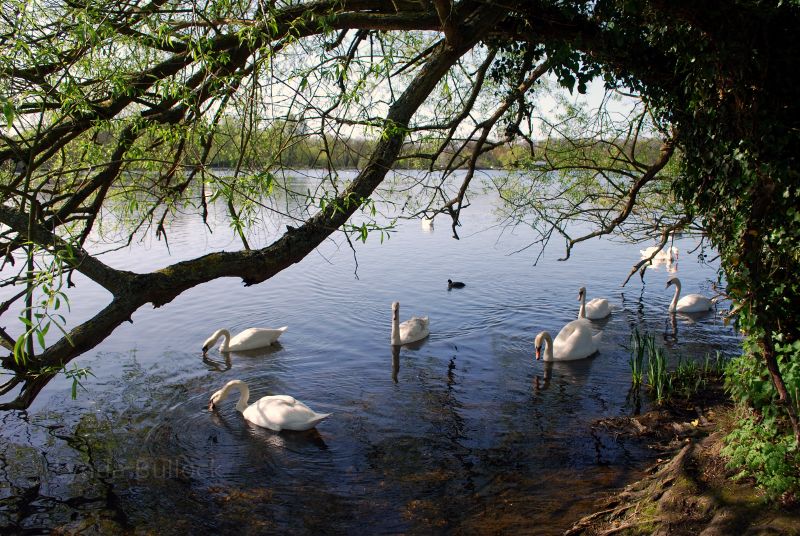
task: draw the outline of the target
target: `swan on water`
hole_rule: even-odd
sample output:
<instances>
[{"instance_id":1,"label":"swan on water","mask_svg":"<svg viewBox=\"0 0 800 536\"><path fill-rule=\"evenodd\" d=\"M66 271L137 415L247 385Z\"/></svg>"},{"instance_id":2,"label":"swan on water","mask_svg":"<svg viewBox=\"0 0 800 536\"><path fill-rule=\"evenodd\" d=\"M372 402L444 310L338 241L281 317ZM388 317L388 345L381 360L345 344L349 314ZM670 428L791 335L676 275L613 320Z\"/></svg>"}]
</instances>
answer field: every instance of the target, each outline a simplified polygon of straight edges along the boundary
<instances>
[{"instance_id":1,"label":"swan on water","mask_svg":"<svg viewBox=\"0 0 800 536\"><path fill-rule=\"evenodd\" d=\"M592 335L591 324L585 319L578 319L567 323L553 340L549 332L545 331L540 332L535 338L536 360L543 359L545 361L563 361L583 359L597 353L603 332ZM544 354L542 357L542 348L544 344Z\"/></svg>"},{"instance_id":2,"label":"swan on water","mask_svg":"<svg viewBox=\"0 0 800 536\"><path fill-rule=\"evenodd\" d=\"M654 246L650 246L643 250L640 250L641 258L645 259L650 257L655 253L653 260L656 261L666 261L670 262L677 260L679 252L678 248L674 246L670 246L665 249Z\"/></svg>"},{"instance_id":3,"label":"swan on water","mask_svg":"<svg viewBox=\"0 0 800 536\"><path fill-rule=\"evenodd\" d=\"M257 426L276 431L286 430L301 431L312 429L321 421L331 414L316 413L303 403L288 395L264 396L248 406L249 389L246 383L240 380L231 380L224 387L213 394L209 401L209 410L214 410L218 404L224 400L232 390L238 389L241 394L235 408L241 412L246 420Z\"/></svg>"},{"instance_id":4,"label":"swan on water","mask_svg":"<svg viewBox=\"0 0 800 536\"><path fill-rule=\"evenodd\" d=\"M667 281L665 289L671 285L675 285L675 293L672 301L669 307L669 312L681 312L686 313L701 312L711 310L714 304L713 300L699 294L689 294L679 299L681 290L681 281L676 277L672 277Z\"/></svg>"},{"instance_id":5,"label":"swan on water","mask_svg":"<svg viewBox=\"0 0 800 536\"><path fill-rule=\"evenodd\" d=\"M288 325L277 329L263 328L250 328L243 331L231 338L230 332L225 329L220 329L214 332L203 344L203 351L204 353L221 337L225 337L219 348L221 352L250 350L271 345L288 329Z\"/></svg>"},{"instance_id":6,"label":"swan on water","mask_svg":"<svg viewBox=\"0 0 800 536\"><path fill-rule=\"evenodd\" d=\"M580 303L578 318L587 318L591 320L600 319L604 318L610 315L611 309L607 299L599 298L594 298L587 303L585 300L586 294L586 287L580 287L579 292L578 299Z\"/></svg>"},{"instance_id":7,"label":"swan on water","mask_svg":"<svg viewBox=\"0 0 800 536\"><path fill-rule=\"evenodd\" d=\"M399 302L396 301L392 303L392 318L391 345L403 345L423 339L429 335L429 317L413 317L401 323L399 321Z\"/></svg>"}]
</instances>

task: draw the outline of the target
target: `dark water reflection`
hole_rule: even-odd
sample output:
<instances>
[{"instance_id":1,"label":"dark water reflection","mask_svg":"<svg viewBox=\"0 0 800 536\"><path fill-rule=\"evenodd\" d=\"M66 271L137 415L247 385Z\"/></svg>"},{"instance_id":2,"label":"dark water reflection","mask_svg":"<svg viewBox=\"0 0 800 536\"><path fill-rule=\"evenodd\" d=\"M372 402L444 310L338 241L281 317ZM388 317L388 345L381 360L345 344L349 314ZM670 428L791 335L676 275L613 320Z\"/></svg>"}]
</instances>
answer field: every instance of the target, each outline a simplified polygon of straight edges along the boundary
<instances>
[{"instance_id":1,"label":"dark water reflection","mask_svg":"<svg viewBox=\"0 0 800 536\"><path fill-rule=\"evenodd\" d=\"M666 267L656 267L619 289L641 247L596 240L581 245L568 263L558 263L555 248L534 268L533 253L509 254L527 245L529 234L492 229L492 197L476 196L456 242L443 221L431 230L410 221L381 246L377 240L357 245L358 277L350 248L333 242L267 283L246 289L236 280L220 280L192 290L163 308L142 310L94 351L78 360L97 374L74 402L67 381L53 381L29 412L0 414L0 526L3 532L47 532L52 529L179 534L227 531L354 534L359 533L560 533L603 492L636 477L652 456L645 445L620 439L591 427L593 420L638 411L629 394L627 341L634 326L655 334L673 359L736 351L737 337L716 315L670 318L666 311L673 292L664 289ZM278 434L251 426L234 410L235 399L226 400L214 413L206 410L209 395L233 378L248 382L252 400L268 394L292 394L317 411L334 413L314 431ZM578 313L577 288L587 285L589 298L606 296L616 308L610 318L593 325L604 334L599 354L580 362L546 364L534 361L533 337L544 328L555 333ZM109 262L139 271L236 243L215 233L210 244L198 220L182 220L170 238L171 258L155 244L110 255ZM215 329L289 325L279 344L266 350L240 353L201 352L202 341ZM389 345L390 303L399 299L402 316L431 315L431 336L410 348L394 349ZM679 274L686 292L708 292L715 269L681 257ZM104 294L80 284L72 302L77 315L93 310ZM448 293L447 278L467 282L466 288ZM684 253L694 245L684 238L675 243Z\"/></svg>"}]
</instances>

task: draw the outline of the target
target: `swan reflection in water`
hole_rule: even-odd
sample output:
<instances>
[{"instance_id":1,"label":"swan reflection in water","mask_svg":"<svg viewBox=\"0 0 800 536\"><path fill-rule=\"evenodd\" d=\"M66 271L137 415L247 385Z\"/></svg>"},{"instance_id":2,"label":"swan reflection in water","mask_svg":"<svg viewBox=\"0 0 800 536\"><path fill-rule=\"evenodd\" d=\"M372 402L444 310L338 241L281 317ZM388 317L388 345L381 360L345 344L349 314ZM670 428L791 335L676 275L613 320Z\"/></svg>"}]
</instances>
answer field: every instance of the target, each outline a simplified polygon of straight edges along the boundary
<instances>
[{"instance_id":1,"label":"swan reflection in water","mask_svg":"<svg viewBox=\"0 0 800 536\"><path fill-rule=\"evenodd\" d=\"M417 351L427 344L427 338L425 339L401 345L391 345L392 359L392 379L394 383L398 383L398 379L400 367L400 353L403 348L413 351Z\"/></svg>"},{"instance_id":2,"label":"swan reflection in water","mask_svg":"<svg viewBox=\"0 0 800 536\"><path fill-rule=\"evenodd\" d=\"M713 310L704 310L706 311L693 312L689 313L683 312L672 312L667 314L667 319L665 320L664 341L674 344L679 342L679 337L678 320L683 323L691 327L698 324L705 318L710 316L714 316Z\"/></svg>"},{"instance_id":3,"label":"swan reflection in water","mask_svg":"<svg viewBox=\"0 0 800 536\"><path fill-rule=\"evenodd\" d=\"M678 326L677 321L676 314L672 313L667 315L667 318L665 322L665 328L663 336L665 342L676 343L678 342Z\"/></svg>"},{"instance_id":4,"label":"swan reflection in water","mask_svg":"<svg viewBox=\"0 0 800 536\"><path fill-rule=\"evenodd\" d=\"M202 361L207 365L209 370L212 370L218 372L224 372L231 369L232 365L231 352L221 352L224 358L224 362L215 360L209 357L207 353L203 353L203 357Z\"/></svg>"},{"instance_id":5,"label":"swan reflection in water","mask_svg":"<svg viewBox=\"0 0 800 536\"><path fill-rule=\"evenodd\" d=\"M549 388L554 362L550 361L544 361L543 372L541 376L538 373L534 378L534 388L536 392Z\"/></svg>"},{"instance_id":6,"label":"swan reflection in water","mask_svg":"<svg viewBox=\"0 0 800 536\"><path fill-rule=\"evenodd\" d=\"M392 379L394 383L398 383L398 375L400 367L400 362L399 358L400 354L400 346L395 346L391 346L392 352Z\"/></svg>"},{"instance_id":7,"label":"swan reflection in water","mask_svg":"<svg viewBox=\"0 0 800 536\"><path fill-rule=\"evenodd\" d=\"M272 447L294 451L299 451L305 447L312 445L323 451L329 448L319 431L315 428L304 431L285 431L280 434L270 433L270 431L255 425L249 424L249 430L253 436L261 440L266 444Z\"/></svg>"},{"instance_id":8,"label":"swan reflection in water","mask_svg":"<svg viewBox=\"0 0 800 536\"><path fill-rule=\"evenodd\" d=\"M208 366L209 370L220 372L224 372L231 369L232 365L232 354L249 358L262 358L284 349L280 342L274 342L272 345L256 349L231 352L229 351L219 351L224 360L217 360L210 357L208 352L203 352L203 362Z\"/></svg>"},{"instance_id":9,"label":"swan reflection in water","mask_svg":"<svg viewBox=\"0 0 800 536\"><path fill-rule=\"evenodd\" d=\"M569 390L580 389L586 382L588 378L595 359L582 359L584 360L564 361L543 361L543 366L541 374L535 374L533 381L533 387L535 392L547 390L551 385L555 377L557 389L562 389L566 386L570 386Z\"/></svg>"},{"instance_id":10,"label":"swan reflection in water","mask_svg":"<svg viewBox=\"0 0 800 536\"><path fill-rule=\"evenodd\" d=\"M651 263L651 268L657 269L663 266L667 273L677 273L678 269L678 261L664 260L665 259L658 260L654 259Z\"/></svg>"}]
</instances>

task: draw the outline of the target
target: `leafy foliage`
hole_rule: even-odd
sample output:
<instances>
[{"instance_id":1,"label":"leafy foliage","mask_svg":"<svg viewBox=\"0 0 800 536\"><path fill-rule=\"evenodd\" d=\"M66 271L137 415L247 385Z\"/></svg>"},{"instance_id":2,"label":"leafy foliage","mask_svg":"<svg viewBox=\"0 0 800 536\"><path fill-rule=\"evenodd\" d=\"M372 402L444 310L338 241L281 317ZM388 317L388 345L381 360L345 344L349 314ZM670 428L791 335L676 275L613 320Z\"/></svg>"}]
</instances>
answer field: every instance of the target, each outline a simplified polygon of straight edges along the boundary
<instances>
[{"instance_id":1,"label":"leafy foliage","mask_svg":"<svg viewBox=\"0 0 800 536\"><path fill-rule=\"evenodd\" d=\"M760 360L751 353L747 353L729 363L726 369L726 388L741 406L740 417L736 427L728 436L724 453L730 457L730 465L741 469L740 476L753 476L773 496L797 492L800 487L800 450L790 434L786 433L785 417L773 385ZM779 347L779 361L782 375L787 387L794 396L793 403L798 404L800 389L800 343L795 343L790 347Z\"/></svg>"},{"instance_id":2,"label":"leafy foliage","mask_svg":"<svg viewBox=\"0 0 800 536\"><path fill-rule=\"evenodd\" d=\"M739 326L746 335L746 355L737 361L739 367L728 367L730 390L738 401L751 404L763 418L744 422L741 430L731 435L733 453L748 443L748 438L758 442L761 459L734 455L732 462L745 464L772 491L797 487L796 477L777 475L798 460L787 446L797 442L798 353L800 288L796 275L800 269L800 217L797 210L798 174L795 156L800 150L800 106L794 94L795 85L786 79L800 50L794 36L800 17L795 3L742 1L730 3L705 3L690 10L655 7L630 16L653 27L643 36L649 48L658 50L675 72L675 85L660 83L647 65L637 65L637 85L675 126L684 157L685 172L674 184L679 197L704 217L706 232L720 254L728 285L728 292L739 315Z\"/></svg>"},{"instance_id":3,"label":"leafy foliage","mask_svg":"<svg viewBox=\"0 0 800 536\"><path fill-rule=\"evenodd\" d=\"M800 486L800 452L791 435L783 433L775 418L767 418L748 408L742 407L735 429L726 438L727 444L722 453L730 458L729 466L740 469L737 478L752 477L766 490L773 499L792 495Z\"/></svg>"}]
</instances>

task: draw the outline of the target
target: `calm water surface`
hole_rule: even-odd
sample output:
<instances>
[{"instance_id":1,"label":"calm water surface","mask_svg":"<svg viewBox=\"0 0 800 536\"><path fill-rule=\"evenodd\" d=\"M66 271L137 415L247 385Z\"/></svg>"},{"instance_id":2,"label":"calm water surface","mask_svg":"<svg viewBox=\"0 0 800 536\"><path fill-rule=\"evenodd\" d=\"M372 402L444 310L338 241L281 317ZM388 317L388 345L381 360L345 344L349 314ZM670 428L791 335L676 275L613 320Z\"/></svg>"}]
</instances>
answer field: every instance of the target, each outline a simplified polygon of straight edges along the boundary
<instances>
[{"instance_id":1,"label":"calm water surface","mask_svg":"<svg viewBox=\"0 0 800 536\"><path fill-rule=\"evenodd\" d=\"M238 279L219 280L191 290L161 309L143 308L99 346L76 361L96 374L73 402L67 380L53 380L28 412L0 414L0 532L35 534L56 528L181 534L225 531L353 534L360 533L561 533L605 491L637 477L653 455L643 443L618 439L591 424L599 418L631 414L626 344L634 326L655 333L674 359L737 350L737 335L714 314L670 322L666 310L673 291L663 288L668 275L664 265L648 272L643 284L636 275L624 289L619 287L644 246L595 240L581 244L567 263L556 260L564 251L554 244L535 266L536 249L515 253L533 240L531 232L499 228L492 194L476 195L455 241L444 218L428 231L417 221L403 222L383 245L375 235L352 251L340 234L296 265L261 285L244 288ZM313 432L278 434L247 425L229 398L216 413L206 410L209 395L233 378L248 382L252 400L268 394L291 394L318 411L334 413ZM604 333L599 353L590 359L548 366L533 360L534 335L545 328L554 334L577 314L577 288L587 285L589 297L608 297L615 309L610 319L593 324ZM142 272L210 251L240 247L224 225L209 237L198 217L184 217L170 227L169 248L151 238L104 257L112 265ZM226 355L213 348L204 359L200 345L214 329L290 326L278 344L266 350ZM389 343L390 303L401 301L401 317L431 315L431 337L394 355ZM681 256L674 267L686 291L710 294L716 266L698 263L694 238L676 240ZM74 317L85 319L109 299L103 292L80 280L71 300ZM286 222L271 218L255 234L255 243L266 243ZM466 288L447 291L447 278L467 282Z\"/></svg>"}]
</instances>

